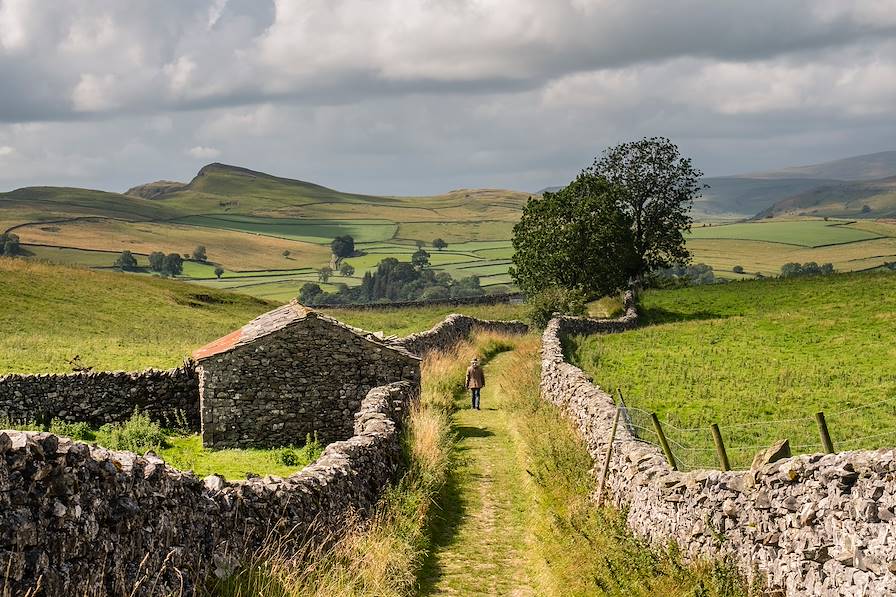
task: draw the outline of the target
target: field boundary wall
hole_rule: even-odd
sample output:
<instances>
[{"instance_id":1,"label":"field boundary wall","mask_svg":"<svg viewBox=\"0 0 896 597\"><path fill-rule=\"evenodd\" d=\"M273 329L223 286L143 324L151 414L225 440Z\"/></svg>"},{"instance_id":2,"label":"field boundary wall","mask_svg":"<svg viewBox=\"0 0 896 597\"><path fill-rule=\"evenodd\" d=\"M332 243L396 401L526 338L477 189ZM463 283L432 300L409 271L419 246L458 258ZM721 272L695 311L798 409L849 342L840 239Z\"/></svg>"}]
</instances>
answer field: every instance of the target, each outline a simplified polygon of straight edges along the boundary
<instances>
[{"instance_id":1,"label":"field boundary wall","mask_svg":"<svg viewBox=\"0 0 896 597\"><path fill-rule=\"evenodd\" d=\"M0 570L0 593L19 595L41 586L45 594L110 594L147 595L192 594L208 575L227 575L264 545L276 542L285 555L309 542L321 544L343 533L347 520L365 516L404 467L400 426L411 404L419 396L419 378L371 388L354 414L354 434L346 440L330 443L317 461L288 478L268 477L231 482L214 475L201 479L168 466L151 452L143 456L127 452L110 451L46 433L0 431ZM445 350L479 329L526 332L524 323L485 322L453 315L427 332L405 339L416 351Z\"/></svg>"}]
</instances>

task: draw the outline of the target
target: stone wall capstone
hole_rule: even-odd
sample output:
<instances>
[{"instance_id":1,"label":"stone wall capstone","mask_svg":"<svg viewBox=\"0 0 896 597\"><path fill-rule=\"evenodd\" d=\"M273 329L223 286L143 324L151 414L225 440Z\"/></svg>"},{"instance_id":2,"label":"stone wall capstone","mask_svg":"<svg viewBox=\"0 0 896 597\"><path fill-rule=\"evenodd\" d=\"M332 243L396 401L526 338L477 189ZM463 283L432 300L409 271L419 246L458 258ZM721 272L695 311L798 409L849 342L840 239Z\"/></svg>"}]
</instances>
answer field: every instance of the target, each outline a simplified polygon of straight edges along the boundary
<instances>
[{"instance_id":1,"label":"stone wall capstone","mask_svg":"<svg viewBox=\"0 0 896 597\"><path fill-rule=\"evenodd\" d=\"M154 419L166 423L175 423L179 412L184 414L191 428L199 430L199 392L198 383L192 364L180 368L165 370L150 369L140 372L87 372L64 374L47 374L27 375L11 374L0 377L0 420L23 423L56 418L71 422L86 422L94 426L127 420L137 407L148 414Z\"/></svg>"},{"instance_id":2,"label":"stone wall capstone","mask_svg":"<svg viewBox=\"0 0 896 597\"><path fill-rule=\"evenodd\" d=\"M757 578L787 595L875 595L896 594L896 450L848 452L832 455L807 455L778 461L753 471L727 472L704 470L683 473L671 470L658 447L635 438L620 424L614 442L607 487L614 504L627 509L627 523L634 533L660 547L676 540L687 560L730 558L747 577ZM567 334L625 331L638 316L628 312L623 319L587 322L574 318L554 318L543 333L541 387L542 397L558 406L576 425L596 463L604 458L616 408L611 396L595 385L582 370L565 361L561 338Z\"/></svg>"}]
</instances>

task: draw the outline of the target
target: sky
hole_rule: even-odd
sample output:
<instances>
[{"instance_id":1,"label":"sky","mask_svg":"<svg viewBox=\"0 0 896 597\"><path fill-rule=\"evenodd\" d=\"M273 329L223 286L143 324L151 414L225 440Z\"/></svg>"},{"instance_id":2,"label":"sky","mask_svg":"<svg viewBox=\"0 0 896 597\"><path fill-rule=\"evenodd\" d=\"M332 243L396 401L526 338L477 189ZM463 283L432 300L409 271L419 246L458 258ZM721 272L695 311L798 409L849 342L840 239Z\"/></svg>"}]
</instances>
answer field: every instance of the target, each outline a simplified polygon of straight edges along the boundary
<instances>
[{"instance_id":1,"label":"sky","mask_svg":"<svg viewBox=\"0 0 896 597\"><path fill-rule=\"evenodd\" d=\"M0 191L31 185L66 185L122 191L134 185L160 179L188 181L205 163L219 161L354 192L402 195L433 194L459 188L495 187L529 191L566 183L610 145L647 136L668 136L708 175L722 175L811 163L896 148L896 0L753 0L749 2L708 0L221 0L0 0Z\"/></svg>"}]
</instances>

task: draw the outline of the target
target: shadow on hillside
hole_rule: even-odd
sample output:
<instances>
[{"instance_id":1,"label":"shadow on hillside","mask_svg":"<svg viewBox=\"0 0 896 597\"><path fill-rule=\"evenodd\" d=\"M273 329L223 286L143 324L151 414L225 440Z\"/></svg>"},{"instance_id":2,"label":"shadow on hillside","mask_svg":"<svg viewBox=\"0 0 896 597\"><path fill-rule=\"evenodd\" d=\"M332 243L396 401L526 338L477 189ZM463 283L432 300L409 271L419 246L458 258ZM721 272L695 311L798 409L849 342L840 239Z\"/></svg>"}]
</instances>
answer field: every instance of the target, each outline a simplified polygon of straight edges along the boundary
<instances>
[{"instance_id":1,"label":"shadow on hillside","mask_svg":"<svg viewBox=\"0 0 896 597\"><path fill-rule=\"evenodd\" d=\"M642 325L655 325L669 323L690 321L719 319L727 317L727 315L705 310L689 312L679 312L657 307L651 307L647 308L641 307L641 319Z\"/></svg>"},{"instance_id":2,"label":"shadow on hillside","mask_svg":"<svg viewBox=\"0 0 896 597\"><path fill-rule=\"evenodd\" d=\"M440 492L435 506L437 510L430 524L431 540L430 550L421 568L417 595L431 595L444 572L435 556L446 547L454 543L459 525L467 510L469 498L464 495L463 486L472 474L466 462L468 458L467 453L474 446L460 444L453 456L457 461L457 465L451 467L445 484ZM457 426L453 429L459 441L469 438L477 438L493 436L491 431L479 427L469 426Z\"/></svg>"}]
</instances>

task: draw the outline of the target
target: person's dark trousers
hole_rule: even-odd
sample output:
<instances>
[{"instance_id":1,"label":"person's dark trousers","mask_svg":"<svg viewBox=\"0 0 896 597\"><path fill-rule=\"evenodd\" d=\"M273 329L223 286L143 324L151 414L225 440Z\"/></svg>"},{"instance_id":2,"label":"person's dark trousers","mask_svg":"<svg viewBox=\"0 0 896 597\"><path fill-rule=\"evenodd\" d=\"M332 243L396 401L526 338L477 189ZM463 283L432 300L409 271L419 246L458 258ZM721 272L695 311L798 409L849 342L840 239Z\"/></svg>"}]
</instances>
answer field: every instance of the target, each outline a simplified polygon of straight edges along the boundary
<instances>
[{"instance_id":1,"label":"person's dark trousers","mask_svg":"<svg viewBox=\"0 0 896 597\"><path fill-rule=\"evenodd\" d=\"M479 410L480 406L480 388L471 388L472 397L472 408Z\"/></svg>"}]
</instances>

